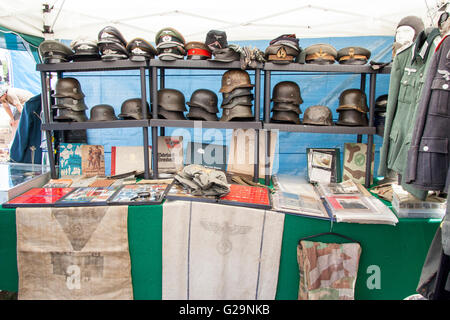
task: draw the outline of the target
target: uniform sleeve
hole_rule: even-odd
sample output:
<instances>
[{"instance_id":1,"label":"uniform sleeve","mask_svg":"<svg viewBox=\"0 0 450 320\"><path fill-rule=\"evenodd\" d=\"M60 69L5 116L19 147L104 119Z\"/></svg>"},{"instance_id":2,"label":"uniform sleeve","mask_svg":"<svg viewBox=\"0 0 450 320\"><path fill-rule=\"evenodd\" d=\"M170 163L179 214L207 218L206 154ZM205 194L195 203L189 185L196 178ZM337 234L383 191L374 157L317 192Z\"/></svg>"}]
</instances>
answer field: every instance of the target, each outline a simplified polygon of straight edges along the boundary
<instances>
[{"instance_id":1,"label":"uniform sleeve","mask_svg":"<svg viewBox=\"0 0 450 320\"><path fill-rule=\"evenodd\" d=\"M389 85L388 98L386 110L386 115L384 132L383 137L383 144L380 150L380 158L378 170L378 176L386 176L387 172L387 161L389 152L390 142L390 135L393 121L396 111L401 78L404 71L404 66L406 62L409 55L410 50L408 49L395 57L392 66L390 76L390 81Z\"/></svg>"}]
</instances>

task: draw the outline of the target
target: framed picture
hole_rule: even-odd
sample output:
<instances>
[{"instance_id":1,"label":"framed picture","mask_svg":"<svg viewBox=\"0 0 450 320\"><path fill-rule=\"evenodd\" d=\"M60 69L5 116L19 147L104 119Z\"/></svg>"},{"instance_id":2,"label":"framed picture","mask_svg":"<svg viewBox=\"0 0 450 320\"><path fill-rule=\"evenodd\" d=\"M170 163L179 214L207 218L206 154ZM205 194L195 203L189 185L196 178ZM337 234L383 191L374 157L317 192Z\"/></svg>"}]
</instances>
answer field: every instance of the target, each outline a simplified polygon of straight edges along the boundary
<instances>
[{"instance_id":1,"label":"framed picture","mask_svg":"<svg viewBox=\"0 0 450 320\"><path fill-rule=\"evenodd\" d=\"M339 148L307 148L307 178L310 183L333 183L340 182L341 178L340 165L340 152Z\"/></svg>"}]
</instances>

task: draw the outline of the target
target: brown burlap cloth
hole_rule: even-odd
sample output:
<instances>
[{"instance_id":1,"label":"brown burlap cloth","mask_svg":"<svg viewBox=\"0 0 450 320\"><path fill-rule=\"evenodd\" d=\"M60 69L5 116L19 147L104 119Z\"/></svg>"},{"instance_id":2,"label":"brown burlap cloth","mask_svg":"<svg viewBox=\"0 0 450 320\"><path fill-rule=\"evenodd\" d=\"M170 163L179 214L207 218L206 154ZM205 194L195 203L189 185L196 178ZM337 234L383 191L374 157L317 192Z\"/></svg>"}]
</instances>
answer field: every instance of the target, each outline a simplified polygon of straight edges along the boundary
<instances>
[{"instance_id":1,"label":"brown burlap cloth","mask_svg":"<svg viewBox=\"0 0 450 320\"><path fill-rule=\"evenodd\" d=\"M128 206L99 206L97 207L46 208L17 208L16 213L17 237L17 247L19 282L18 299L47 300L88 300L133 299L133 294L131 276L131 264L128 243L127 220Z\"/></svg>"}]
</instances>

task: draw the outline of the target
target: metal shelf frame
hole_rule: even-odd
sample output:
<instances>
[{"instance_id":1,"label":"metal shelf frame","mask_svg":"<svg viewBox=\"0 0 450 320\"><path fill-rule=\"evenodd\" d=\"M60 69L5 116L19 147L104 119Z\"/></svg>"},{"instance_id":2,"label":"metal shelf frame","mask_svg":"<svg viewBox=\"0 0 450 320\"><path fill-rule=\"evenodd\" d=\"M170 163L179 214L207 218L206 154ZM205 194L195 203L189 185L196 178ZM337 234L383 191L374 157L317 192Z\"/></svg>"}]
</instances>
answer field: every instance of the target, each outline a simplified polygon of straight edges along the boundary
<instances>
[{"instance_id":1,"label":"metal shelf frame","mask_svg":"<svg viewBox=\"0 0 450 320\"><path fill-rule=\"evenodd\" d=\"M165 127L205 128L228 129L255 129L255 149L254 180L258 182L259 166L259 130L266 130L265 156L264 160L266 172L265 176L266 184L270 184L269 163L269 156L270 136L267 130L276 130L294 132L344 134L356 134L358 143L362 141L362 135L368 135L368 155L366 165L366 187L370 182L370 168L372 153L373 135L379 133L374 125L374 111L376 74L390 74L390 65L375 71L370 65L321 65L292 63L281 65L268 62L264 63L257 63L255 68L246 69L254 72L254 83L255 87L254 98L254 121L241 122L237 121L228 122L188 120L167 120L158 118L158 89L165 88L165 69L227 70L240 69L240 62L236 61L229 63L217 62L210 60L184 60L164 61L157 59L152 59L144 62L135 62L130 60L104 61L91 61L48 64L38 64L35 69L41 73L42 101L44 115L41 126L46 136L52 178L57 178L55 154L52 141L52 132L60 130L77 130L111 128L140 127L143 131L143 145L145 165L145 178L150 178L148 128L151 127L153 148L152 155L153 178L158 178L158 135L165 135ZM366 75L370 76L369 93L369 126L363 127L294 125L270 122L271 71L278 72L304 72L335 74L361 74L361 89L366 92ZM51 73L57 73L58 78L62 78L64 72L112 71L115 70L139 70L143 118L148 120L133 120L70 122L52 122L51 117L51 94L49 86ZM260 119L261 73L264 72L263 119ZM148 90L152 116L150 120L146 109L147 97L146 69L148 72Z\"/></svg>"},{"instance_id":2,"label":"metal shelf frame","mask_svg":"<svg viewBox=\"0 0 450 320\"><path fill-rule=\"evenodd\" d=\"M362 142L362 135L367 135L367 142L368 146L367 151L365 177L365 186L370 187L370 179L373 143L373 136L378 131L374 125L375 92L376 86L376 74L389 74L391 67L387 66L378 70L374 70L370 65L343 65L337 64L329 65L299 64L293 63L281 65L282 64L265 63L263 68L264 72L264 119L263 128L266 129L265 136L266 143L265 148L265 183L267 186L270 182L270 168L269 164L270 148L270 135L268 130L276 129L282 131L310 133L354 134L357 134L357 142ZM281 72L296 72L303 73L305 72L337 74L361 74L361 83L360 87L362 91L366 92L366 77L369 73L369 123L367 127L360 127L340 126L336 125L330 126L320 126L270 123L271 87L271 75L272 71Z\"/></svg>"},{"instance_id":3,"label":"metal shelf frame","mask_svg":"<svg viewBox=\"0 0 450 320\"><path fill-rule=\"evenodd\" d=\"M58 177L55 164L56 162L56 153L53 148L52 131L61 130L79 130L109 128L141 127L143 131L144 169L144 178L150 179L149 157L148 128L150 125L149 120L128 120L106 121L66 122L54 122L51 118L51 108L50 104L51 98L51 89L49 86L51 73L57 73L58 79L62 78L64 72L79 72L102 71L127 70L139 70L140 74L141 101L142 107L142 115L143 119L148 119L146 104L147 99L146 84L146 77L145 72L148 67L148 62L135 62L128 60L120 60L107 62L100 60L96 61L72 62L67 63L47 64L38 64L35 69L41 73L42 103L44 116L42 120L41 128L45 132L51 172L51 177L54 179Z\"/></svg>"},{"instance_id":4,"label":"metal shelf frame","mask_svg":"<svg viewBox=\"0 0 450 320\"><path fill-rule=\"evenodd\" d=\"M156 59L150 61L151 77L152 118L150 122L152 127L152 135L153 139L152 144L154 146L153 157L153 170L154 176L158 176L158 166L156 157L157 153L157 146L158 126L161 130L159 134L164 135L164 127L206 128L227 129L235 129L239 128L246 129L255 129L255 142L254 159L256 159L254 166L254 181L259 182L259 130L263 128L260 118L260 95L262 63L258 63L255 68L245 69L254 71L254 83L255 87L254 98L254 121L247 121L243 122L235 121L226 122L214 121L180 120L173 120L159 119L158 114L157 87L158 89L158 70L159 72L159 89L165 88L165 69L202 69L209 70L213 69L222 70L240 69L240 62L236 61L228 63L209 61L211 60L185 60L163 61Z\"/></svg>"}]
</instances>

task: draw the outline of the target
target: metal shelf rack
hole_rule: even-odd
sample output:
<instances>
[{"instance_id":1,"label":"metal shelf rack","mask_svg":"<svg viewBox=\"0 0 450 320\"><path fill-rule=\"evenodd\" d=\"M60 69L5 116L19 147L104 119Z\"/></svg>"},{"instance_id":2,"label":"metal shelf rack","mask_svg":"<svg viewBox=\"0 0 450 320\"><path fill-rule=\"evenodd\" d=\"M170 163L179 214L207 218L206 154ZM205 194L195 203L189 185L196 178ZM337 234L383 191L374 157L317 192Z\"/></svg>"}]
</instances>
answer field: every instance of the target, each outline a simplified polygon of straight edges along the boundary
<instances>
[{"instance_id":1,"label":"metal shelf rack","mask_svg":"<svg viewBox=\"0 0 450 320\"><path fill-rule=\"evenodd\" d=\"M293 132L314 133L349 134L357 134L357 141L362 142L362 135L368 135L368 154L366 160L365 184L367 188L370 184L370 168L372 157L373 135L377 133L377 129L374 125L374 111L376 80L376 75L380 73L385 74L390 73L390 66L386 66L378 70L374 70L370 65L346 65L336 64L328 65L306 64L296 64L298 63L283 64L265 63L263 68L264 72L264 118L263 129ZM361 90L366 91L366 76L368 73L370 77L369 92L369 125L366 127L357 127L333 125L334 126L322 126L270 123L270 103L271 75L272 71L285 72L296 72L303 73L308 72L334 74L361 74ZM265 181L266 185L270 183L270 175L269 156L270 136L266 130L265 162L266 166Z\"/></svg>"}]
</instances>

